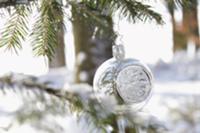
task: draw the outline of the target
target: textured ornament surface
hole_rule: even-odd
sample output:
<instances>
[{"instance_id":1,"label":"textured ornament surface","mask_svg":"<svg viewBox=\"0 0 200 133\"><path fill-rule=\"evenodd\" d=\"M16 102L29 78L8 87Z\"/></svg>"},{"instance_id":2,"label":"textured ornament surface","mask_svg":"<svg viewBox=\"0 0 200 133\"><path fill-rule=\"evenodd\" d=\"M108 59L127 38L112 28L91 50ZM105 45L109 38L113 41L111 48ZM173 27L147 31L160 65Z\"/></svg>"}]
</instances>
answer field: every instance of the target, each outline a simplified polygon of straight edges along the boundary
<instances>
[{"instance_id":1,"label":"textured ornament surface","mask_svg":"<svg viewBox=\"0 0 200 133\"><path fill-rule=\"evenodd\" d=\"M129 66L120 71L120 72L117 77L116 84L117 82L117 89L119 94L126 103L136 103L144 101L149 95L149 94L151 91L151 84L148 76L147 75L147 74L141 66Z\"/></svg>"}]
</instances>

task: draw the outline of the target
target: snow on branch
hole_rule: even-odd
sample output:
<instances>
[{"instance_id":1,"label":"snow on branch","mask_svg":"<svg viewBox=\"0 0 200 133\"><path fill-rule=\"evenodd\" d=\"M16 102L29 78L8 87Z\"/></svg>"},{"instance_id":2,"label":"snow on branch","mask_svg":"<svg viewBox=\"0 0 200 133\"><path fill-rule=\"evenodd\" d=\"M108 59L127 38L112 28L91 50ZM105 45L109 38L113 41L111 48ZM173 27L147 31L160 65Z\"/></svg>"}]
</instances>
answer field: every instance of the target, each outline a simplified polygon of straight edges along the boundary
<instances>
[{"instance_id":1,"label":"snow on branch","mask_svg":"<svg viewBox=\"0 0 200 133\"><path fill-rule=\"evenodd\" d=\"M97 100L94 96L91 87L85 85L71 86L74 89L64 89L53 87L51 86L49 82L42 82L39 78L32 76L28 76L21 74L10 74L3 77L0 77L0 91L7 90L15 89L16 87L19 88L24 88L32 91L34 94L35 90L38 90L42 93L46 93L58 99L58 102L63 100L68 103L69 109L73 112L81 112L81 117L87 120L87 124L89 125L93 125L92 127L100 131L107 131L107 129L108 125L112 127L113 129L117 131L118 127L116 127L116 124L118 120L118 114L113 113L109 112L100 105ZM139 112L138 113L130 111L131 112L124 112L123 117L123 119L129 123L130 124L124 125L127 127L132 130L134 130L132 125L140 125L140 127L150 130L148 129L152 128L157 131L160 130L167 130L163 124L158 120L150 115ZM58 108L57 103L54 108ZM29 106L33 106L34 103L33 103ZM23 117L23 119L27 119L25 118ZM38 99L40 98L35 98ZM111 101L106 101L109 102ZM46 104L48 103L43 103ZM24 115L19 115L22 116Z\"/></svg>"},{"instance_id":2,"label":"snow on branch","mask_svg":"<svg viewBox=\"0 0 200 133\"><path fill-rule=\"evenodd\" d=\"M60 99L63 99L67 101L80 106L81 108L81 102L78 94L75 92L64 90L60 88L55 88L57 87L50 86L48 82L41 82L37 77L24 75L22 74L9 74L3 77L0 77L0 87L2 91L5 89L15 89L15 87L21 88L25 87L26 89L33 90L34 93L34 90L38 90L41 92L45 92L52 96L54 96ZM77 104L78 103L80 104Z\"/></svg>"}]
</instances>

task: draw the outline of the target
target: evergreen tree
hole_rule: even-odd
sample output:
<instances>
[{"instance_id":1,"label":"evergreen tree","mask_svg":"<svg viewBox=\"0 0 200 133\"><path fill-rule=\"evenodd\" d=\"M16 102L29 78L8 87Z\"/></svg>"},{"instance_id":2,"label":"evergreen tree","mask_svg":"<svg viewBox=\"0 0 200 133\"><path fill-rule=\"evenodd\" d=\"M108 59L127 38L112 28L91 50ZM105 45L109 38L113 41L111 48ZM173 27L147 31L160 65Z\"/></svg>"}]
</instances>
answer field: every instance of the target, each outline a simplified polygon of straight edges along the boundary
<instances>
[{"instance_id":1,"label":"evergreen tree","mask_svg":"<svg viewBox=\"0 0 200 133\"><path fill-rule=\"evenodd\" d=\"M49 57L47 58L52 59L53 55L54 55L55 49L58 45L58 39L56 34L58 29L58 24L62 23L62 17L64 13L63 8L62 2L59 0L36 0L25 5L16 4L16 1L0 2L2 6L7 8L7 5L16 5L8 9L12 11L10 15L10 18L4 28L1 39L0 46L8 49L12 49L17 52L21 47L22 49L21 41L25 40L28 33L31 29L27 28L28 26L27 16L31 16L29 15L33 12L27 12L34 8L37 8L39 15L36 19L30 35L30 37L32 40L33 50L36 55ZM130 0L99 0L95 1L91 0L83 0L82 3L72 0L70 1L67 0L65 7L68 8L74 5L77 9L83 6L82 13L87 15L92 18L98 22L102 21L101 20L101 15L97 15L108 10L108 14L112 14L116 11L120 11L120 15L125 17L129 20L133 22L137 20L145 21L148 20L155 20L159 23L162 23L162 19L160 15L152 10L151 6L143 4L142 2L138 2L134 0L128 1ZM70 19L69 15L65 15Z\"/></svg>"},{"instance_id":2,"label":"evergreen tree","mask_svg":"<svg viewBox=\"0 0 200 133\"><path fill-rule=\"evenodd\" d=\"M10 17L3 30L1 39L0 46L18 52L22 47L21 42L26 39L28 34L32 40L33 51L36 55L48 57L49 60L52 60L57 47L60 47L58 35L63 27L63 15L67 15L63 12L63 8L72 8L72 17L68 17L72 22L74 26L74 32L76 47L78 52L84 49L86 51L92 47L86 47L90 45L96 45L98 48L98 42L102 42L106 37L108 44L114 42L115 36L112 25L113 25L112 15L118 10L120 15L132 22L136 22L138 20L144 21L149 20L154 20L159 24L163 22L161 16L153 10L152 11L151 6L135 0L83 0L79 1L71 0L66 0L66 5L64 6L60 0L42 0L28 1L28 3L24 5L17 4L17 0L13 1L5 0L4 2L0 1L0 7L7 8L10 13ZM84 117L88 118L88 125L93 125L94 128L90 132L96 131L103 132L107 132L108 125L112 128L112 132L116 133L120 130L118 123L119 116L115 114L105 111L94 97L92 91L86 92L84 98L81 92L75 92L65 91L59 88L54 88L47 83L40 83L36 77L26 77L21 80L15 80L12 74L0 79L1 87L2 92L9 89L26 88L24 91L31 90L31 93L35 94L37 98L32 101L29 96L29 100L23 102L27 102L18 113L18 119L21 123L25 122L29 119L35 120L36 117L39 120L43 118L41 114L56 114L61 115L66 113L66 103L73 112L77 113L81 112ZM126 133L133 133L137 131L133 125L141 124L134 121L138 116L134 114L121 114L128 123L126 126ZM31 30L29 29L28 18L35 7L39 14ZM33 106L38 100L44 104L44 110L40 111L30 110L29 106ZM143 124L143 128L147 128L156 129L158 124L154 125L148 122L148 126ZM76 39L84 34L85 38ZM45 94L49 94L49 98L45 98ZM92 56L91 50L87 55ZM114 36L109 39L108 35ZM110 50L110 44L107 49ZM85 68L89 71L91 68ZM42 128L39 122L39 128ZM81 26L80 30L77 26ZM85 34L81 33L79 32L84 32ZM90 38L94 36L94 39ZM104 43L100 44L104 46ZM82 68L85 69L84 65Z\"/></svg>"}]
</instances>

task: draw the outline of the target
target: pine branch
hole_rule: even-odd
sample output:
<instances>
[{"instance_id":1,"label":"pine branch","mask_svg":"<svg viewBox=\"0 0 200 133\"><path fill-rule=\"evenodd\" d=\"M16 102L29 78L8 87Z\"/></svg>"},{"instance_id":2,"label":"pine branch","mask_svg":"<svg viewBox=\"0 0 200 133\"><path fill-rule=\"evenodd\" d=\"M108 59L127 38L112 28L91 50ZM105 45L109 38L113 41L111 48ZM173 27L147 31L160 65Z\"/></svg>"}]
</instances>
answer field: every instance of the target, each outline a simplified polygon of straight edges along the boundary
<instances>
[{"instance_id":1,"label":"pine branch","mask_svg":"<svg viewBox=\"0 0 200 133\"><path fill-rule=\"evenodd\" d=\"M80 93L79 92L75 92L64 90L62 90L58 88L52 87L46 83L42 83L35 77L31 76L19 75L11 74L0 78L0 91L4 92L5 94L6 90L12 90L15 88L24 88L28 91L29 90L36 94L37 96L37 100L44 99L39 97L44 97L45 92L51 96L53 98L47 98L49 99L47 100L43 100L43 103L46 107L46 104L50 103L49 100L53 100L55 97L58 101L67 102L68 104L69 109L73 112L80 112L80 117L86 117L87 115L89 125L93 125L95 128L95 130L100 128L98 119L96 115L93 114L98 113L96 109L95 109L97 106L98 110L100 106L97 101L93 98L88 95L87 99L83 99ZM18 111L17 112L17 117L20 122L21 123L25 123L26 119L30 119L30 117L35 117L40 118L42 114L38 114L35 110L31 110L27 111L28 108L27 105L30 105L32 109L32 104L37 102L32 100L31 101L31 97L29 97L29 100L25 100L27 103L28 101L33 102L33 103L28 103ZM51 107L52 108L47 110L50 111L53 109L58 109L58 104L60 107L60 103L56 103L54 106L50 105ZM66 104L62 104L64 110L62 111L66 111ZM39 112L40 113L44 113L44 115L47 113L43 112ZM106 127L102 126L101 126L102 129ZM37 94L39 90L39 94L37 95ZM88 104L87 100L88 101L90 102ZM91 93L93 92L89 92L87 93ZM49 102L45 103L45 101ZM84 97L86 96L85 94ZM56 112L58 111L53 111ZM21 114L24 113L26 114Z\"/></svg>"},{"instance_id":2,"label":"pine branch","mask_svg":"<svg viewBox=\"0 0 200 133\"><path fill-rule=\"evenodd\" d=\"M159 24L163 24L164 22L162 18L161 14L160 14L153 10L151 6L143 3L143 1L131 0L100 0L102 1L96 0L85 0L80 4L85 4L88 9L98 12L101 14L105 14L112 15L117 11L119 11L120 16L121 16L128 19L129 21L134 22L140 21L145 22L148 20L151 21L155 21ZM166 2L172 2L176 4L176 6L182 6L182 7L191 5L191 4L190 0L166 0ZM90 15L93 16L95 15ZM90 12L91 14L91 11Z\"/></svg>"},{"instance_id":3,"label":"pine branch","mask_svg":"<svg viewBox=\"0 0 200 133\"><path fill-rule=\"evenodd\" d=\"M144 22L148 20L154 20L159 24L163 23L161 15L156 12L148 5L142 3L135 0L82 0L81 2L72 0L67 0L67 5L75 6L76 10L84 15L85 19L89 19L93 21L98 23L104 27L108 28L108 24L106 22L102 21L102 17L113 16L114 12L119 11L121 16L127 18L132 22L136 22L138 19ZM34 53L38 56L42 55L47 57L51 60L54 54L55 49L58 45L58 40L56 33L60 27L64 28L63 20L64 12L62 3L58 3L62 0L41 0L42 3L38 5L40 15L36 19L33 29L32 34L30 35ZM30 9L28 5L16 5L13 7L16 7L5 27L2 33L2 38L0 41L0 47L5 47L9 50L13 50L17 53L18 50L22 48L21 42L24 41L26 36L28 32L28 23L27 19L29 15L29 9ZM189 2L187 0L173 0L177 3L184 5ZM16 0L11 2L16 3ZM0 2L0 7L2 3L4 3ZM27 0L30 2L31 0Z\"/></svg>"},{"instance_id":4,"label":"pine branch","mask_svg":"<svg viewBox=\"0 0 200 133\"><path fill-rule=\"evenodd\" d=\"M31 100L32 99L29 95L28 100L24 100L26 103L20 110L16 112L18 116L17 119L22 123L26 122L28 118L28 120L37 119L41 119L47 112L51 114L57 114L64 115L67 109L66 105L70 108L73 113L79 112L79 120L84 119L91 128L91 132L96 131L102 132L106 132L106 127L111 126L114 131L118 132L118 128L116 124L118 120L118 114L113 113L105 111L102 107L98 101L94 96L93 91L85 91L85 93L75 90L74 91L64 90L50 86L50 84L42 82L37 78L32 76L18 75L12 75L12 74L0 78L0 92L4 90L12 90L15 88L21 88L20 90L21 92L23 87L26 91L30 90L34 94L36 95L35 99ZM133 125L139 125L145 128L153 127L155 129L160 128L164 130L167 130L160 122L150 116L144 115L143 117L143 113L136 113L131 111L129 112L123 112L125 113L120 115L130 124L125 125L133 129ZM38 103L36 102L41 102L45 105L45 109L43 111L39 110L33 108L33 104ZM49 97L45 99L45 94L49 94L52 98ZM82 88L78 90L86 89ZM66 102L67 104L61 104Z\"/></svg>"},{"instance_id":5,"label":"pine branch","mask_svg":"<svg viewBox=\"0 0 200 133\"><path fill-rule=\"evenodd\" d=\"M40 7L39 11L40 15L37 19L35 23L31 34L33 50L36 56L45 56L49 58L51 60L52 56L53 57L55 50L58 44L57 32L60 25L61 23L62 27L64 25L62 19L63 21L63 12L62 7L59 3L54 0L43 0Z\"/></svg>"},{"instance_id":6,"label":"pine branch","mask_svg":"<svg viewBox=\"0 0 200 133\"><path fill-rule=\"evenodd\" d=\"M48 94L56 97L60 99L64 99L70 102L75 103L76 103L78 99L76 99L77 95L77 94L71 92L65 91L60 88L51 87L48 83L43 83L39 82L37 78L32 76L20 75L8 74L10 75L5 76L0 78L0 87L2 90L5 89L12 89L16 87L19 88L23 88L25 87L26 89L33 90L34 93L34 90L38 90L42 92L46 92Z\"/></svg>"},{"instance_id":7,"label":"pine branch","mask_svg":"<svg viewBox=\"0 0 200 133\"><path fill-rule=\"evenodd\" d=\"M19 5L12 10L14 10L5 26L1 34L2 34L2 36L0 42L0 47L4 47L8 50L14 50L17 54L18 50L18 49L22 49L22 47L21 42L24 41L28 33L28 18L29 14L31 11L29 6Z\"/></svg>"},{"instance_id":8,"label":"pine branch","mask_svg":"<svg viewBox=\"0 0 200 133\"><path fill-rule=\"evenodd\" d=\"M70 4L72 7L72 11L74 15L78 15L78 16L80 20L85 21L85 23L90 23L95 26L99 25L103 28L111 28L113 27L109 27L108 23L105 20L105 19L107 16L108 15L104 15L100 10L92 8L93 7L89 7L86 3L79 3L71 2ZM74 17L75 18L71 18L72 21L74 21L74 19L78 19Z\"/></svg>"},{"instance_id":9,"label":"pine branch","mask_svg":"<svg viewBox=\"0 0 200 133\"><path fill-rule=\"evenodd\" d=\"M59 104L59 101L64 100L64 102L67 102L68 104L69 109L73 112L78 112L81 114L79 115L80 119L79 120L83 119L87 120L87 124L94 128L90 129L91 131L92 132L98 130L105 130L105 126L109 124L112 120L116 120L114 116L116 115L112 114L109 114L111 115L107 117L111 120L106 120L105 113L101 108L101 106L94 97L89 95L86 99L80 98L82 97L80 93L81 92L71 92L66 90L62 90L58 88L52 87L45 83L41 83L36 77L23 75L10 74L10 75L5 76L0 78L0 91L7 90L12 90L15 88L24 88L28 91L29 90L33 92L38 97L34 100L37 100L41 102L40 99L44 99L44 95L45 93L49 94L52 98L48 98L48 100L43 100L43 104L46 106L52 106L50 107L52 108L47 110L51 112L52 109L55 109L54 113L54 115L59 106L66 106L66 104ZM33 106L32 104L36 103L38 101L30 100L33 98L29 97L29 100L23 100L27 102L24 106L16 112L17 114L17 120L21 123L23 123L30 119L41 119L43 115L47 114L47 112L46 111L42 112L34 111L37 109L31 110ZM54 107L51 105L47 105L50 103L49 100L51 100L55 101L54 98L58 100ZM104 114L103 117L98 114ZM64 110L66 111L66 107L63 107ZM28 105L32 107L29 109ZM89 93L94 94L91 92L86 92ZM46 104L44 101L48 101ZM60 112L60 116L61 114L63 112ZM39 94L37 94L38 92L39 90ZM85 94L84 97L86 96Z\"/></svg>"},{"instance_id":10,"label":"pine branch","mask_svg":"<svg viewBox=\"0 0 200 133\"><path fill-rule=\"evenodd\" d=\"M136 22L138 20L144 22L147 20L153 20L157 22L158 24L162 24L163 22L161 15L153 10L150 5L143 4L143 2L139 2L136 0L100 0L102 1L94 0L87 0L83 2L80 4L84 4L91 9L98 12L101 14L113 15L116 11L119 11L120 15L132 22Z\"/></svg>"},{"instance_id":11,"label":"pine branch","mask_svg":"<svg viewBox=\"0 0 200 133\"><path fill-rule=\"evenodd\" d=\"M135 0L118 0L114 1L116 2L115 6L116 6L115 8L120 10L120 15L125 17L129 19L128 20L132 21L133 22L137 22L135 21L139 20L143 22L146 22L148 20L155 20L158 24L162 24L163 22L161 15L153 10L152 10L150 5L143 4L142 2L139 2Z\"/></svg>"}]
</instances>

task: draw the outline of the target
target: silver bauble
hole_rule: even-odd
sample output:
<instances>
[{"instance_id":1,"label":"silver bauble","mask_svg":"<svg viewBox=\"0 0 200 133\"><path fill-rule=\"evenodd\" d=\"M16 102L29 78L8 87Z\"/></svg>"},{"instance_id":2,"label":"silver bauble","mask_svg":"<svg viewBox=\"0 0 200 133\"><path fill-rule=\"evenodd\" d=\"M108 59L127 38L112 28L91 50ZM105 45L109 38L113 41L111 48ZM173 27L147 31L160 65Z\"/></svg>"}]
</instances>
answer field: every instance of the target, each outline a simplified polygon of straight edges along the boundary
<instances>
[{"instance_id":1,"label":"silver bauble","mask_svg":"<svg viewBox=\"0 0 200 133\"><path fill-rule=\"evenodd\" d=\"M152 76L151 72L148 67L139 61L135 59L128 59L124 58L124 50L122 45L117 45L113 46L113 55L114 57L108 60L101 65L97 70L94 79L93 83L94 87L94 90L99 101L105 108L112 108L111 110L115 112L115 111L120 110L120 111L126 109L124 110L130 109L134 111L141 109L146 102L150 96L152 91ZM111 105L107 102L116 103Z\"/></svg>"}]
</instances>

